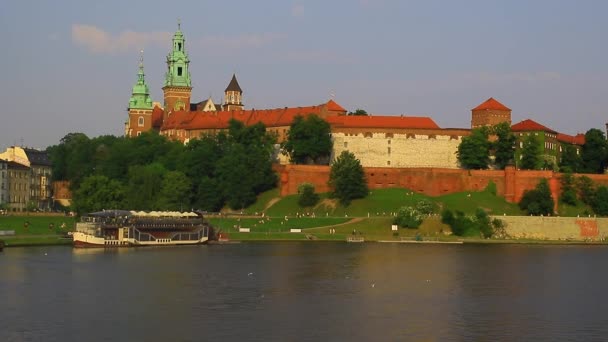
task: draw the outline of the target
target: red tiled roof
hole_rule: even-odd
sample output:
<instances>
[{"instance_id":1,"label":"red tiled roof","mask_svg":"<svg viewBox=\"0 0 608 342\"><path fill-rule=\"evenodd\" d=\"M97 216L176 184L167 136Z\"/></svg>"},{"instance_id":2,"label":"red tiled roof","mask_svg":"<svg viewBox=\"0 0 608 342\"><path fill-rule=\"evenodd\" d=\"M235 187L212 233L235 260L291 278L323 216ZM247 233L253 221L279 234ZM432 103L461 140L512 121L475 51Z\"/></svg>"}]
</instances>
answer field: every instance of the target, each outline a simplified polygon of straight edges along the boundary
<instances>
[{"instance_id":1,"label":"red tiled roof","mask_svg":"<svg viewBox=\"0 0 608 342\"><path fill-rule=\"evenodd\" d=\"M349 128L359 128L363 127L376 128L406 128L429 129L438 129L440 128L431 118L427 117L393 116L333 116L325 118L331 126Z\"/></svg>"},{"instance_id":2,"label":"red tiled roof","mask_svg":"<svg viewBox=\"0 0 608 342\"><path fill-rule=\"evenodd\" d=\"M252 109L251 110L217 111L202 112L202 111L191 112L181 111L172 113L165 121L162 126L162 130L171 129L226 129L230 120L233 119L240 121L248 125L252 125L261 122L267 127L289 126L297 115L305 116L309 114L320 114L325 111L346 111L338 104L331 100L328 103L315 106L271 109L260 110Z\"/></svg>"},{"instance_id":3,"label":"red tiled roof","mask_svg":"<svg viewBox=\"0 0 608 342\"><path fill-rule=\"evenodd\" d=\"M581 145L581 146L585 144L585 135L581 133L580 133L575 136L573 136L561 133L557 133L557 140L561 142L567 143L575 145Z\"/></svg>"},{"instance_id":4,"label":"red tiled roof","mask_svg":"<svg viewBox=\"0 0 608 342\"><path fill-rule=\"evenodd\" d=\"M473 111L480 110L500 110L511 111L511 109L503 105L503 104L491 97L487 100L476 107L472 109Z\"/></svg>"},{"instance_id":5,"label":"red tiled roof","mask_svg":"<svg viewBox=\"0 0 608 342\"><path fill-rule=\"evenodd\" d=\"M163 109L157 106L155 106L152 112L152 127L155 128L159 128L162 126L163 114L164 113Z\"/></svg>"},{"instance_id":6,"label":"red tiled roof","mask_svg":"<svg viewBox=\"0 0 608 342\"><path fill-rule=\"evenodd\" d=\"M327 103L327 109L331 111L341 111L346 112L346 109L345 109L333 100L330 99Z\"/></svg>"},{"instance_id":7,"label":"red tiled roof","mask_svg":"<svg viewBox=\"0 0 608 342\"><path fill-rule=\"evenodd\" d=\"M552 133L559 133L555 131L534 121L530 119L527 119L511 126L511 130L515 132L518 131L540 131Z\"/></svg>"}]
</instances>

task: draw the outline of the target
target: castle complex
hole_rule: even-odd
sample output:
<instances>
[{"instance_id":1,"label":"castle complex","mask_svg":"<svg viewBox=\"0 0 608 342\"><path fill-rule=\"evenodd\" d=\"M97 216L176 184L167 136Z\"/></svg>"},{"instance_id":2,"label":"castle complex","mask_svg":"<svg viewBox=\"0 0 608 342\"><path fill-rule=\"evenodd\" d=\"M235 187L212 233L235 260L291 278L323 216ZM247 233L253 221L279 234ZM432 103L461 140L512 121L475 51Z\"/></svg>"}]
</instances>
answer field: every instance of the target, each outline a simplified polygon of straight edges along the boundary
<instances>
[{"instance_id":1,"label":"castle complex","mask_svg":"<svg viewBox=\"0 0 608 342\"><path fill-rule=\"evenodd\" d=\"M471 129L506 122L511 124L511 110L492 97L471 110L471 128L440 128L430 117L396 116L350 116L345 109L333 100L316 105L295 108L257 109L245 109L243 102L243 92L234 74L225 90L223 102L216 105L211 98L194 104L191 100L192 85L189 65L190 61L186 49L186 40L179 24L172 40L172 48L166 59L167 67L163 88L163 105L154 106L144 77L143 58L140 62L138 75L129 103L129 118L125 125L125 136L133 137L150 130L155 130L166 137L186 143L205 134L213 134L228 128L229 120L234 119L249 125L263 122L267 130L277 134L279 142L284 141L295 116L315 114L326 120L330 124L333 143L332 159L343 151L347 150L354 153L364 167L405 168L459 168L456 152L463 137L470 135ZM512 130L518 139L516 148L521 148L524 137L535 134L544 151L544 160L555 167L564 144L573 145L579 150L584 142L584 135L570 136L555 131L531 120L525 120L512 126ZM278 153L278 161L282 164L289 163L287 156Z\"/></svg>"}]
</instances>

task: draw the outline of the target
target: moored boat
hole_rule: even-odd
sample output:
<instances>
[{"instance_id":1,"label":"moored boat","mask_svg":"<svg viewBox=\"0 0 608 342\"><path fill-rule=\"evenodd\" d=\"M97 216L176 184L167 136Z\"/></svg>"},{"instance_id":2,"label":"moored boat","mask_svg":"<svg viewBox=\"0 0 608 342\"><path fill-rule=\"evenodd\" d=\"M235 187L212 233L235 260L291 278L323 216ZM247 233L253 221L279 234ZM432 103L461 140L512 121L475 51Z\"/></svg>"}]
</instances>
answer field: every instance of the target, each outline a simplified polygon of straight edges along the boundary
<instances>
[{"instance_id":1,"label":"moored boat","mask_svg":"<svg viewBox=\"0 0 608 342\"><path fill-rule=\"evenodd\" d=\"M77 224L73 237L74 247L116 247L149 246L184 245L205 244L208 240L213 228L205 221L201 213L193 212L182 213L178 212L143 212L119 210L105 210L84 215Z\"/></svg>"}]
</instances>

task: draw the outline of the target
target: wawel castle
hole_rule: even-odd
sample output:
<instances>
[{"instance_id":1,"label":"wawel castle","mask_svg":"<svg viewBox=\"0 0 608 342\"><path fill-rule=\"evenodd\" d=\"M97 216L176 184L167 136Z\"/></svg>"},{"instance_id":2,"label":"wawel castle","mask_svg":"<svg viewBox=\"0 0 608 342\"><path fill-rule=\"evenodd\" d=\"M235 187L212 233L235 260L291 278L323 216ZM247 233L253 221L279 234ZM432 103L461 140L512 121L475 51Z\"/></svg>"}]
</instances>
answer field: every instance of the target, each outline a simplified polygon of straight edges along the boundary
<instances>
[{"instance_id":1,"label":"wawel castle","mask_svg":"<svg viewBox=\"0 0 608 342\"><path fill-rule=\"evenodd\" d=\"M214 103L211 98L200 102L193 102L191 98L192 85L185 37L179 26L172 39L172 48L166 59L167 69L162 89L164 94L163 105L153 105L144 76L143 59L139 66L138 77L129 102L129 118L125 125L125 135L133 137L150 130L156 130L162 135L186 143L191 139L226 129L230 120L234 119L249 125L261 122L271 131L276 133L280 142L286 139L288 129L296 116L315 114L326 120L331 126L333 145L332 158L345 150L353 152L364 167L384 167L407 168L416 167L459 168L456 152L462 138L470 134L470 128L441 128L429 117L397 116L349 116L344 108L332 100L319 104L293 108L257 109L247 109L243 102L243 92L234 74L227 87L222 103ZM564 144L575 145L578 149L584 142L584 135L571 136L557 132L532 120L525 120L512 125L512 130L518 138L518 148L526 135L535 134L544 148L544 158L556 165ZM511 109L491 98L471 110L471 128L494 125L501 122L511 123ZM277 161L288 164L288 157L279 153Z\"/></svg>"}]
</instances>

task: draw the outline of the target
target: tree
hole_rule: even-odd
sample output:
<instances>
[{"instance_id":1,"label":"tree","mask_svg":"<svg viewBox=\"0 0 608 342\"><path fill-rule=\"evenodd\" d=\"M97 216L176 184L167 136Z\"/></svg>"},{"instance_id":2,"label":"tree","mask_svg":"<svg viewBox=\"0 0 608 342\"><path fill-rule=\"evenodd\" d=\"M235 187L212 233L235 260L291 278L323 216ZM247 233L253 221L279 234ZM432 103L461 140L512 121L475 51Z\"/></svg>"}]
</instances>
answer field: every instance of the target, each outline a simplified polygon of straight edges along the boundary
<instances>
[{"instance_id":1,"label":"tree","mask_svg":"<svg viewBox=\"0 0 608 342\"><path fill-rule=\"evenodd\" d=\"M543 178L534 189L525 191L523 196L519 203L520 209L524 210L531 215L549 215L553 213L554 205L554 201L551 195L551 192L547 180Z\"/></svg>"},{"instance_id":2,"label":"tree","mask_svg":"<svg viewBox=\"0 0 608 342\"><path fill-rule=\"evenodd\" d=\"M593 211L598 215L603 216L608 216L608 188L605 186L599 186L596 192L592 206Z\"/></svg>"},{"instance_id":3,"label":"tree","mask_svg":"<svg viewBox=\"0 0 608 342\"><path fill-rule=\"evenodd\" d=\"M608 149L608 144L602 131L594 128L586 132L585 137L585 143L582 147L581 157L583 166L583 171L587 173L603 173L607 165Z\"/></svg>"},{"instance_id":4,"label":"tree","mask_svg":"<svg viewBox=\"0 0 608 342\"><path fill-rule=\"evenodd\" d=\"M167 170L159 163L153 163L148 165L134 165L129 168L128 176L128 180L125 197L126 208L133 210L158 210L157 203L161 189L163 178Z\"/></svg>"},{"instance_id":5,"label":"tree","mask_svg":"<svg viewBox=\"0 0 608 342\"><path fill-rule=\"evenodd\" d=\"M191 188L191 182L186 175L179 171L168 171L163 179L158 200L158 206L161 210L178 211L176 210L182 211L189 210L190 206Z\"/></svg>"},{"instance_id":6,"label":"tree","mask_svg":"<svg viewBox=\"0 0 608 342\"><path fill-rule=\"evenodd\" d=\"M497 136L497 140L491 145L494 150L495 159L494 164L500 169L504 169L508 164L514 160L514 146L516 139L515 135L511 131L509 123L505 122L497 124L493 128L493 133Z\"/></svg>"},{"instance_id":7,"label":"tree","mask_svg":"<svg viewBox=\"0 0 608 342\"><path fill-rule=\"evenodd\" d=\"M473 129L470 136L463 138L458 148L457 154L461 166L466 169L486 169L488 166L490 161L489 154L491 145L488 139L488 132L487 128L483 127L481 128Z\"/></svg>"},{"instance_id":8,"label":"tree","mask_svg":"<svg viewBox=\"0 0 608 342\"><path fill-rule=\"evenodd\" d=\"M298 205L302 207L311 207L317 204L319 200L319 195L315 193L315 188L313 184L309 183L303 183L298 186L299 199L298 197Z\"/></svg>"},{"instance_id":9,"label":"tree","mask_svg":"<svg viewBox=\"0 0 608 342\"><path fill-rule=\"evenodd\" d=\"M542 154L541 146L537 137L535 134L530 134L524 139L521 154L520 168L528 170L537 170L541 168L542 164L541 154Z\"/></svg>"},{"instance_id":10,"label":"tree","mask_svg":"<svg viewBox=\"0 0 608 342\"><path fill-rule=\"evenodd\" d=\"M582 202L588 205L592 205L595 200L596 191L594 182L589 177L585 176L580 176L576 182L577 187L579 196Z\"/></svg>"},{"instance_id":11,"label":"tree","mask_svg":"<svg viewBox=\"0 0 608 342\"><path fill-rule=\"evenodd\" d=\"M574 176L570 173L564 173L561 179L561 191L560 202L568 205L575 206L577 198L576 193Z\"/></svg>"},{"instance_id":12,"label":"tree","mask_svg":"<svg viewBox=\"0 0 608 342\"><path fill-rule=\"evenodd\" d=\"M312 114L305 118L299 115L295 117L293 122L290 126L286 141L283 145L284 150L288 153L292 162L298 164L304 164L319 163L329 158L333 145L330 134L331 130L329 124L324 120L316 115Z\"/></svg>"},{"instance_id":13,"label":"tree","mask_svg":"<svg viewBox=\"0 0 608 342\"><path fill-rule=\"evenodd\" d=\"M421 224L423 220L423 214L414 208L408 206L404 206L399 209L393 221L393 224L397 225L402 228L417 229Z\"/></svg>"},{"instance_id":14,"label":"tree","mask_svg":"<svg viewBox=\"0 0 608 342\"><path fill-rule=\"evenodd\" d=\"M578 152L576 147L572 145L568 144L564 144L562 147L562 151L560 161L560 170L563 172L572 172L576 173L581 171L581 167L582 161L580 155L576 152Z\"/></svg>"},{"instance_id":15,"label":"tree","mask_svg":"<svg viewBox=\"0 0 608 342\"><path fill-rule=\"evenodd\" d=\"M354 112L350 112L346 115L353 116L367 116L368 114L365 110L361 109L356 109Z\"/></svg>"},{"instance_id":16,"label":"tree","mask_svg":"<svg viewBox=\"0 0 608 342\"><path fill-rule=\"evenodd\" d=\"M80 214L89 212L98 211L104 209L113 209L122 208L124 197L124 188L117 180L111 180L105 176L95 175L84 178L79 188L73 194L72 204L75 211Z\"/></svg>"},{"instance_id":17,"label":"tree","mask_svg":"<svg viewBox=\"0 0 608 342\"><path fill-rule=\"evenodd\" d=\"M354 199L363 198L368 195L368 189L363 168L358 159L355 158L354 154L348 151L343 151L334 162L331 167L330 174L329 185L333 190L333 196L339 199L340 203L346 206Z\"/></svg>"}]
</instances>

